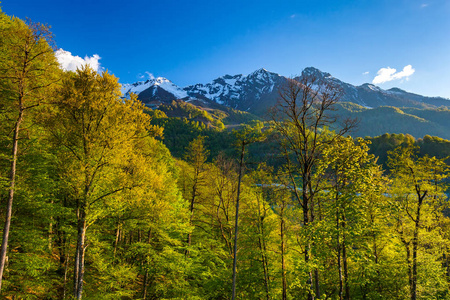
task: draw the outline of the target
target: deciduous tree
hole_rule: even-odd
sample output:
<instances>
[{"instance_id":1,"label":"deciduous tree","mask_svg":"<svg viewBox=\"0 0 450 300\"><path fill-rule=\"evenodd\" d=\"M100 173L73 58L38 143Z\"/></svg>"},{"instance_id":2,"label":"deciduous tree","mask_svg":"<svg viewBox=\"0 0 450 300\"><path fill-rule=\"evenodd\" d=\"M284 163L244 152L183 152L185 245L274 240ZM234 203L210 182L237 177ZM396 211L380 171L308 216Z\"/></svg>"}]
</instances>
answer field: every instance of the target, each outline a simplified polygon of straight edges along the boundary
<instances>
[{"instance_id":1,"label":"deciduous tree","mask_svg":"<svg viewBox=\"0 0 450 300\"><path fill-rule=\"evenodd\" d=\"M450 176L448 166L443 159L438 159L435 157L418 157L417 154L418 149L411 144L399 147L389 153L388 165L390 168L394 182L390 193L395 197L398 211L396 228L399 236L405 248L409 282L410 295L410 299L414 300L419 298L418 292L419 280L419 265L418 261L420 252L420 245L426 243L426 241L422 241L421 236L432 230L427 223L427 214L434 213L440 214L444 207L445 202L443 201L446 197L444 193L447 187L444 180Z\"/></svg>"},{"instance_id":2,"label":"deciduous tree","mask_svg":"<svg viewBox=\"0 0 450 300\"><path fill-rule=\"evenodd\" d=\"M333 106L340 99L342 92L339 87L329 82L324 81L314 76L304 74L298 79L290 79L285 87L280 90L279 104L272 110L273 128L278 132L280 139L281 151L285 159L287 175L290 180L289 184L303 213L302 226L307 233L315 218L314 208L317 194L321 191L323 175L318 169L318 165L326 148L333 144L337 138L342 136L355 126L356 120L344 120L342 124L337 124L337 119L330 116L328 112L335 110ZM317 271L309 270L307 283L308 299L313 299L320 296L320 291ZM311 238L306 238L305 245L304 259L307 266L311 263ZM338 130L337 132L329 131L327 127Z\"/></svg>"},{"instance_id":3,"label":"deciduous tree","mask_svg":"<svg viewBox=\"0 0 450 300\"><path fill-rule=\"evenodd\" d=\"M62 181L65 185L74 206L77 218L77 238L76 251L74 259L74 297L80 300L82 296L85 261L87 230L96 220L104 216L103 204L109 199L141 185L139 181L135 182L133 177L134 163L131 153L136 150L133 146L136 140L147 136L150 129L148 116L143 113L143 106L133 96L129 99L122 99L119 85L116 78L106 72L99 74L87 67L73 73L69 73L58 92L55 112L48 122L48 128L51 132L55 144L59 146L60 174Z\"/></svg>"},{"instance_id":4,"label":"deciduous tree","mask_svg":"<svg viewBox=\"0 0 450 300\"><path fill-rule=\"evenodd\" d=\"M19 140L29 137L27 127L31 126L33 116L29 112L40 104L49 94L49 87L58 80L58 66L52 49L52 35L47 26L37 23L26 24L20 19L7 17L0 11L0 112L2 139L8 140L8 154L2 154L1 160L5 159L9 162L8 173L6 180L8 193L6 208L6 213L0 255L0 290L1 287L7 252L11 221L13 203L16 187L16 174L18 159L20 154L19 147Z\"/></svg>"}]
</instances>

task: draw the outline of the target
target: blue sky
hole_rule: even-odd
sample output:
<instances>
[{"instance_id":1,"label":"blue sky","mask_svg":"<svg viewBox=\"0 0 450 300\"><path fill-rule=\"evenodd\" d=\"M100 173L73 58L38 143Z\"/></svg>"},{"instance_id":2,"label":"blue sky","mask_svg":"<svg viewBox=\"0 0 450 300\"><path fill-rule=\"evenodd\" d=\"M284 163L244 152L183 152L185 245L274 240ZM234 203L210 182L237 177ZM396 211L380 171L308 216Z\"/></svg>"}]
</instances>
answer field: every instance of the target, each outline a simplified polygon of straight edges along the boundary
<instances>
[{"instance_id":1,"label":"blue sky","mask_svg":"<svg viewBox=\"0 0 450 300\"><path fill-rule=\"evenodd\" d=\"M80 58L99 56L101 66L117 76L123 84L134 82L151 74L168 78L179 86L208 82L217 77L226 74L247 74L262 67L286 76L299 74L304 67L314 66L346 82L357 85L367 82L375 82L381 87L386 89L394 86L423 95L450 97L450 0L335 0L309 1L273 0L209 1L197 0L183 1L99 0L95 1L3 0L1 4L3 11L7 14L51 25L57 46ZM377 72L382 72L376 80Z\"/></svg>"}]
</instances>

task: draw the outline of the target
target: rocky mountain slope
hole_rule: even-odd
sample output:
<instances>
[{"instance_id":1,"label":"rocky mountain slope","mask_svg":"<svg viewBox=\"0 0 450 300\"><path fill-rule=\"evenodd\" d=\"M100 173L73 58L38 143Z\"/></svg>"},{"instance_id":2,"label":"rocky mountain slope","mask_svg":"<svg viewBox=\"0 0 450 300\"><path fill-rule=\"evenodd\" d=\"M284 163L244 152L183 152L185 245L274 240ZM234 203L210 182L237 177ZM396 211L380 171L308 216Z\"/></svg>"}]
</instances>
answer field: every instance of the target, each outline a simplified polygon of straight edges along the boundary
<instances>
[{"instance_id":1,"label":"rocky mountain slope","mask_svg":"<svg viewBox=\"0 0 450 300\"><path fill-rule=\"evenodd\" d=\"M278 97L278 91L287 81L287 77L260 68L246 76L242 75L225 75L205 84L197 84L181 88L169 80L161 77L150 79L144 82L138 82L131 84L124 84L122 90L125 96L132 92L138 94L139 99L147 104L167 103L176 99L181 99L188 102L195 101L209 105L218 104L259 115L263 115L268 108L276 104ZM358 86L343 82L330 74L311 67L304 69L301 76L313 76L319 79L339 86L343 91L341 102L351 102L367 108L373 108L382 106L428 108L435 108L443 106L450 107L450 100L439 97L427 97L407 92L397 88L386 90L368 83Z\"/></svg>"},{"instance_id":2,"label":"rocky mountain slope","mask_svg":"<svg viewBox=\"0 0 450 300\"><path fill-rule=\"evenodd\" d=\"M351 135L356 136L377 136L386 133L399 133L410 134L417 138L422 138L425 134L450 139L450 99L438 97L427 97L407 92L397 88L386 90L371 84L356 86L344 82L334 77L330 74L311 67L304 69L301 76L313 76L320 80L339 86L343 92L343 96L337 106L337 113L342 117L358 118L359 126ZM288 78L264 69L260 69L248 75L228 75L222 76L206 84L197 84L181 88L165 78L153 78L146 81L123 85L122 90L125 96L132 92L138 94L139 99L152 108L158 107L162 104L172 106L180 106L180 101L174 102L175 99L181 100L216 116L222 116L216 120L223 121L227 127L253 118L266 117L268 109L277 103L279 89L283 87ZM184 118L190 119L193 113L188 113ZM242 111L250 114L239 113Z\"/></svg>"}]
</instances>

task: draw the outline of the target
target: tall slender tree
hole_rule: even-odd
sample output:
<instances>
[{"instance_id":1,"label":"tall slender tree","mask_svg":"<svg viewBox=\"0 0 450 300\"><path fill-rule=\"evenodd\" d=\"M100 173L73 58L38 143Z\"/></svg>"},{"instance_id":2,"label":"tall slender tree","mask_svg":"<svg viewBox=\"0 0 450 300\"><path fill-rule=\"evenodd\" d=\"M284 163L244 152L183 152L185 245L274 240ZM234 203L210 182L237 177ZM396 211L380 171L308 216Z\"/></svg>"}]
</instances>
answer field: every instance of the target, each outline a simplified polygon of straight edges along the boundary
<instances>
[{"instance_id":1,"label":"tall slender tree","mask_svg":"<svg viewBox=\"0 0 450 300\"><path fill-rule=\"evenodd\" d=\"M315 217L314 208L317 194L322 190L323 171L318 170L318 165L325 149L335 142L337 138L347 133L356 125L356 121L348 119L339 124L337 119L331 116L330 112L334 110L334 106L339 100L343 92L338 86L314 76L304 73L300 78L290 79L284 88L280 90L279 102L272 112L272 122L274 129L279 133L282 152L286 162L286 169L294 195L303 213L302 225L306 232L313 224ZM320 290L317 270L309 270L307 282L308 295L306 299L311 300L320 296ZM309 237L305 242L304 260L306 265L309 265L312 259L312 241ZM336 132L331 132L325 129L329 127L339 130Z\"/></svg>"},{"instance_id":2,"label":"tall slender tree","mask_svg":"<svg viewBox=\"0 0 450 300\"><path fill-rule=\"evenodd\" d=\"M53 51L52 34L47 26L37 23L31 23L26 24L20 19L7 17L0 11L0 95L0 105L2 125L2 138L9 140L9 155L5 156L9 163L9 174L7 178L7 190L6 213L0 252L0 291L1 288L6 259L11 222L13 202L16 188L17 168L18 159L20 155L19 146L19 141L23 138L27 137L29 133L25 128L30 126L32 118L30 111L38 106L46 97L49 89L58 79L58 66Z\"/></svg>"},{"instance_id":3,"label":"tall slender tree","mask_svg":"<svg viewBox=\"0 0 450 300\"><path fill-rule=\"evenodd\" d=\"M233 261L233 268L232 291L232 299L234 300L236 296L236 289L237 267L237 247L238 243L239 223L239 207L241 187L242 178L244 170L244 158L246 151L246 147L250 144L254 143L258 141L262 141L265 137L265 135L262 131L263 127L263 123L258 122L253 126L246 125L238 131L235 131L235 134L238 139L239 146L240 150L240 155L238 177L238 182L235 211L235 229L234 238Z\"/></svg>"},{"instance_id":4,"label":"tall slender tree","mask_svg":"<svg viewBox=\"0 0 450 300\"><path fill-rule=\"evenodd\" d=\"M69 73L58 92L58 96L55 105L56 110L48 122L48 129L52 134L55 144L59 146L60 172L61 180L70 192L69 197L74 201L77 220L77 240L74 261L74 277L73 294L76 299L82 298L85 269L85 262L87 230L96 220L102 217L103 203L108 199L135 187L140 184L127 179L127 174L134 172L130 154L135 150L133 146L136 139L142 138L148 135L149 123L149 116L143 113L142 104L133 96L129 99L122 99L119 85L116 78L106 72L99 74L87 67L74 73Z\"/></svg>"},{"instance_id":5,"label":"tall slender tree","mask_svg":"<svg viewBox=\"0 0 450 300\"><path fill-rule=\"evenodd\" d=\"M418 299L418 288L419 268L418 259L420 247L421 232L424 227L426 212L431 210L438 212L443 209L443 202L444 192L447 187L445 181L450 175L449 168L443 159L438 159L435 157L418 157L417 153L418 149L411 144L407 144L397 148L393 151L389 152L388 164L394 181L391 193L398 201L396 202L399 213L397 216L397 231L402 242L405 248L409 282L410 298L412 300Z\"/></svg>"},{"instance_id":6,"label":"tall slender tree","mask_svg":"<svg viewBox=\"0 0 450 300\"><path fill-rule=\"evenodd\" d=\"M192 174L192 181L190 191L190 202L189 206L190 216L190 224L192 225L193 220L194 216L194 210L197 199L200 195L200 188L204 183L204 179L205 165L209 151L205 149L204 144L204 137L198 137L189 143L185 157L186 161L190 163L193 167ZM191 245L192 233L188 232L187 243L188 247L192 246ZM185 254L189 254L189 249L187 249Z\"/></svg>"}]
</instances>

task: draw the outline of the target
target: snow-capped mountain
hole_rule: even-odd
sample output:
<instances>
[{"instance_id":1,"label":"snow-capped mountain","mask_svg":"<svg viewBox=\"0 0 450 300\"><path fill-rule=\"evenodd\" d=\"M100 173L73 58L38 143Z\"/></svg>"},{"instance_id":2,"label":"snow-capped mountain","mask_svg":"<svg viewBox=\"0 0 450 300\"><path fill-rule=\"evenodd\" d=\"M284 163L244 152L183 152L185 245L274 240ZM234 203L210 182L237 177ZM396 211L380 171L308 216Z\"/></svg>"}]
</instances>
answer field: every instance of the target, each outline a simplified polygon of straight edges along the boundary
<instances>
[{"instance_id":1,"label":"snow-capped mountain","mask_svg":"<svg viewBox=\"0 0 450 300\"><path fill-rule=\"evenodd\" d=\"M182 99L186 101L200 101L208 103L215 103L240 110L247 111L260 115L264 114L268 108L276 104L278 97L278 91L287 81L287 77L268 71L262 68L247 75L224 75L206 84L197 84L181 88L165 78L160 77L132 84L126 84L122 86L122 91L125 96L132 92L138 94L139 99L146 104L168 102L177 99ZM449 99L438 97L427 97L407 92L397 88L386 90L368 83L360 86L356 86L342 81L325 72L310 67L304 69L301 76L313 76L322 81L331 83L340 87L343 92L342 101L355 103L370 108L382 106L411 107L416 107L420 108L429 107L450 106Z\"/></svg>"},{"instance_id":2,"label":"snow-capped mountain","mask_svg":"<svg viewBox=\"0 0 450 300\"><path fill-rule=\"evenodd\" d=\"M226 106L245 111L260 112L259 107L266 107L274 104L273 100L277 98L278 94L278 89L285 82L286 78L275 73L270 72L264 69L260 69L246 76L241 74L232 76L226 75L218 78L207 84L197 84L184 88L190 97L202 99L209 99Z\"/></svg>"},{"instance_id":3,"label":"snow-capped mountain","mask_svg":"<svg viewBox=\"0 0 450 300\"><path fill-rule=\"evenodd\" d=\"M173 83L169 80L165 78L161 77L156 77L158 78L153 78L146 81L141 81L131 84L122 84L122 93L126 98L132 93L137 94L139 99L144 103L157 102L165 102L170 101L176 99L183 99L188 98L188 94L184 90Z\"/></svg>"}]
</instances>

